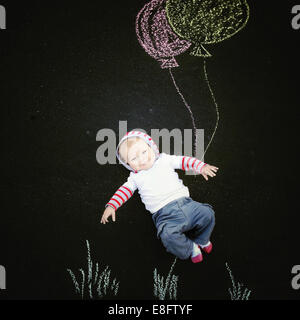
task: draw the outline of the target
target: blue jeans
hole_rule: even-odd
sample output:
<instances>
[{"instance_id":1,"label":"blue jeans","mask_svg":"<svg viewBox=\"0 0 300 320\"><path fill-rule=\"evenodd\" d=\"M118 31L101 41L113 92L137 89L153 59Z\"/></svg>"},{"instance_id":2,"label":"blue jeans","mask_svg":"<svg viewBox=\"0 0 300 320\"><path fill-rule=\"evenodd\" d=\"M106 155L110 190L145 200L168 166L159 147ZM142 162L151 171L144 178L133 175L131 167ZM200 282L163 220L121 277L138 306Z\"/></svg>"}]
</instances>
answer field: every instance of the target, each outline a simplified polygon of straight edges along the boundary
<instances>
[{"instance_id":1,"label":"blue jeans","mask_svg":"<svg viewBox=\"0 0 300 320\"><path fill-rule=\"evenodd\" d=\"M193 249L193 242L200 245L206 244L209 240L215 224L215 215L213 209L209 204L196 202L191 197L182 197L172 201L160 209L151 216L157 229L157 237L160 238L166 250L181 259L187 259L191 256Z\"/></svg>"}]
</instances>

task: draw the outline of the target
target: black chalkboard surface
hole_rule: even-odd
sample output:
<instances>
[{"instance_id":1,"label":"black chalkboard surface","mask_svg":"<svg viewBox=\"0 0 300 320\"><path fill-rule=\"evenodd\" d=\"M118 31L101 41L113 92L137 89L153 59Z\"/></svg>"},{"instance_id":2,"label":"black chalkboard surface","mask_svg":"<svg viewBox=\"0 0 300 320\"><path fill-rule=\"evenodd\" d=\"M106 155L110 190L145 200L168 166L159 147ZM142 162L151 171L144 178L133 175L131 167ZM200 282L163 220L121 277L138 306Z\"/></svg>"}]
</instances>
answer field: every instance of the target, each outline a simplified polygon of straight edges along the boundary
<instances>
[{"instance_id":1,"label":"black chalkboard surface","mask_svg":"<svg viewBox=\"0 0 300 320\"><path fill-rule=\"evenodd\" d=\"M178 93L168 70L142 48L137 38L135 23L137 15L147 2L143 0L127 1L89 1L85 3L69 1L0 1L6 15L5 28L0 29L1 121L1 202L0 247L1 282L0 299L22 300L41 299L49 300L80 299L153 300L157 299L228 300L234 299L265 300L299 299L298 266L300 262L298 232L300 219L297 205L299 89L299 34L295 4L288 1L276 3L248 0L250 10L249 19L245 27L229 39L218 43L204 45L212 56L205 58L191 55L191 47L176 57L178 65L171 70L182 97ZM215 209L216 223L212 236L213 252L200 263L177 259L165 250L156 233L150 214L145 208L138 192L116 212L116 221L103 225L100 221L105 205L114 193L127 179L130 172L119 163L100 163L96 155L108 138L100 138L102 129L115 134L116 144L120 138L119 130L144 129L149 135L153 129L180 130L193 129L191 117L183 102L182 96L193 111L196 128L203 129L205 147L210 142L217 120L216 103L219 111L219 124L205 156L205 162L220 167L217 176L206 181L202 176L187 175L181 170L176 170L194 200L211 204Z\"/></svg>"}]
</instances>

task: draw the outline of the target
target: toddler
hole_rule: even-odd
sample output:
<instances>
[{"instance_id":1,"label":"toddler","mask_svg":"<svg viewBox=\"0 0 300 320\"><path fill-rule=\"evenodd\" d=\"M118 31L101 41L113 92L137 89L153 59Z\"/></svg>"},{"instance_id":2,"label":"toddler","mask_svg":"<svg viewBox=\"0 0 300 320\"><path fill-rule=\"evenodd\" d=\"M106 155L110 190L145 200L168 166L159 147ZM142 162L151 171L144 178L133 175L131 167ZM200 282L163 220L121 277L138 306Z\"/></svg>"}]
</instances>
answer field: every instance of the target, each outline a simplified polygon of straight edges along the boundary
<instances>
[{"instance_id":1,"label":"toddler","mask_svg":"<svg viewBox=\"0 0 300 320\"><path fill-rule=\"evenodd\" d=\"M103 224L108 223L108 217L112 216L112 220L115 221L115 213L133 194L137 189L146 208L152 215L152 219L157 229L157 238L161 240L166 250L181 259L191 258L193 263L201 262L203 258L201 250L209 254L212 249L212 244L209 239L215 224L214 211L209 204L196 202L190 197L188 189L179 178L174 169L191 170L202 175L208 181L208 176L215 177L218 168L207 164L193 157L172 155L160 153L155 143L150 136L140 131L129 131L120 141L117 147L116 154L121 163L131 172L127 180L114 194L106 205L101 220Z\"/></svg>"}]
</instances>

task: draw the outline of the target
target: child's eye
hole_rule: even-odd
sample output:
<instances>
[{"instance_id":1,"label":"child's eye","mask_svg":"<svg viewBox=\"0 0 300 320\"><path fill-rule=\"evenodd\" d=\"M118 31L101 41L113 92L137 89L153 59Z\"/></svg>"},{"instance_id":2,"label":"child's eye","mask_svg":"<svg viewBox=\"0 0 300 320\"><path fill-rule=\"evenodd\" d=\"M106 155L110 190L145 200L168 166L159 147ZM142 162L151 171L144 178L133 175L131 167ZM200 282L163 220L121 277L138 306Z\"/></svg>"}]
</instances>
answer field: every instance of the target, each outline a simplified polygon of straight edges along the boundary
<instances>
[{"instance_id":1,"label":"child's eye","mask_svg":"<svg viewBox=\"0 0 300 320\"><path fill-rule=\"evenodd\" d=\"M147 150L144 150L146 151L143 151L144 154Z\"/></svg>"}]
</instances>

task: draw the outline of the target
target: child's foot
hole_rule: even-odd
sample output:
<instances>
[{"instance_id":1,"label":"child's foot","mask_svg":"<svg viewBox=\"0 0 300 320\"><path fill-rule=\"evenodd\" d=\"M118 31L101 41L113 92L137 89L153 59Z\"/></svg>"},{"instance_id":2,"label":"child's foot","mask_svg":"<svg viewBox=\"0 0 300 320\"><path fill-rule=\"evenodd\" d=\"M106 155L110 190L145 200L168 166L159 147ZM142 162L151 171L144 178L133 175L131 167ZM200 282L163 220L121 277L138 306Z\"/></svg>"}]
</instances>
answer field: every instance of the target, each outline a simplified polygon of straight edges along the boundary
<instances>
[{"instance_id":1,"label":"child's foot","mask_svg":"<svg viewBox=\"0 0 300 320\"><path fill-rule=\"evenodd\" d=\"M212 251L212 247L213 247L212 243L209 241L207 244L203 245L199 245L199 248L202 247L200 248L208 254Z\"/></svg>"},{"instance_id":2,"label":"child's foot","mask_svg":"<svg viewBox=\"0 0 300 320\"><path fill-rule=\"evenodd\" d=\"M193 251L193 252L191 256L191 259L193 263L198 263L202 261L203 259L201 251L199 246L197 246L194 242Z\"/></svg>"}]
</instances>

